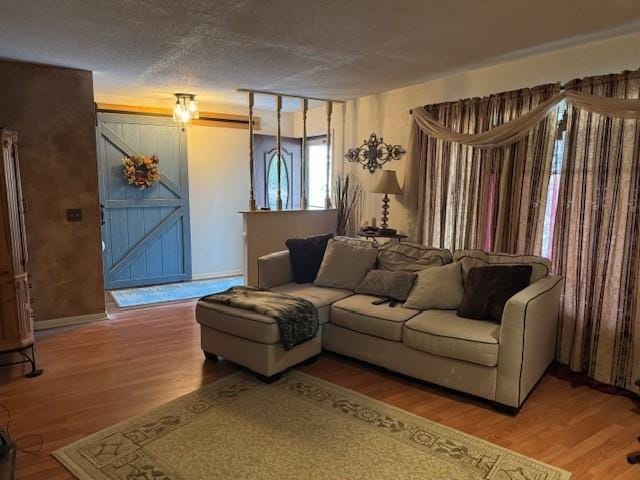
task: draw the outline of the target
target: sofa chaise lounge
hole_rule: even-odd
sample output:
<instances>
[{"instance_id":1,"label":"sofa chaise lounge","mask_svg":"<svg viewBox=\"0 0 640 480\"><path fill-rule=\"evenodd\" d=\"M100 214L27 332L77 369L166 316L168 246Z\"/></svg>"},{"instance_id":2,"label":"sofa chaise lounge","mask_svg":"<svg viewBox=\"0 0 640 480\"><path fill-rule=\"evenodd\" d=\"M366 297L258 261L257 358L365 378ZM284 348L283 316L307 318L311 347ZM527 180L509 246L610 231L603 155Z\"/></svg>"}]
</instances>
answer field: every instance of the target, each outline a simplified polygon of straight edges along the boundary
<instances>
[{"instance_id":1,"label":"sofa chaise lounge","mask_svg":"<svg viewBox=\"0 0 640 480\"><path fill-rule=\"evenodd\" d=\"M504 308L501 323L460 317L455 310L416 310L387 304L373 305L375 297L357 294L349 290L293 283L289 252L283 251L260 257L259 262L259 287L286 293L309 300L318 308L320 327L317 337L286 352L279 343L279 332L274 320L265 316L224 306L197 306L197 318L201 325L202 348L209 359L218 355L245 366L266 378L272 377L287 368L319 354L324 349L371 363L402 374L489 400L498 408L517 411L554 359L557 320L563 278L549 273L549 261L541 257L488 254L479 250L460 250L451 255L450 251L424 248L423 260L441 265L452 261L461 263L463 270L479 265L508 264L529 264L533 266L531 284L508 300ZM421 248L414 245L405 248Z\"/></svg>"}]
</instances>

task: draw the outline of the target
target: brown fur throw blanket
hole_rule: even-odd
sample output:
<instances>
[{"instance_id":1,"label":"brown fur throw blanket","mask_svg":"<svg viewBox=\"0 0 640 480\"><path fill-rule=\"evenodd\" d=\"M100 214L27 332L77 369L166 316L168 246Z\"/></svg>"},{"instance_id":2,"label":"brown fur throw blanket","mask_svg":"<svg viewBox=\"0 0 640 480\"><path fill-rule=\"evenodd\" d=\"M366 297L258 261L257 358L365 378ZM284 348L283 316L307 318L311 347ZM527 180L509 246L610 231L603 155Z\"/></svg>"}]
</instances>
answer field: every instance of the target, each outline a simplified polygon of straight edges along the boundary
<instances>
[{"instance_id":1,"label":"brown fur throw blanket","mask_svg":"<svg viewBox=\"0 0 640 480\"><path fill-rule=\"evenodd\" d=\"M207 302L231 306L245 310L249 310L275 319L278 325L283 346L287 350L310 339L314 338L318 331L319 327L317 308L309 301L283 293L274 292L247 286L231 287L224 292L206 296L200 299L200 302Z\"/></svg>"}]
</instances>

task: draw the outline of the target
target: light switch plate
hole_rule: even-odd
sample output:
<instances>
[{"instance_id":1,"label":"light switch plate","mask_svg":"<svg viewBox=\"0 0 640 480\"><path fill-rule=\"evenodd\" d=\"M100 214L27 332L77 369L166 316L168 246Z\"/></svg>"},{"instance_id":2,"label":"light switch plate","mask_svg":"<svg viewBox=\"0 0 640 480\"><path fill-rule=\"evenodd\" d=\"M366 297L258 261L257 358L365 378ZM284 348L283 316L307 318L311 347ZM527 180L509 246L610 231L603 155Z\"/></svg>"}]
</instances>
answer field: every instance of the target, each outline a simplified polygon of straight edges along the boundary
<instances>
[{"instance_id":1,"label":"light switch plate","mask_svg":"<svg viewBox=\"0 0 640 480\"><path fill-rule=\"evenodd\" d=\"M67 209L66 212L66 217L68 222L78 222L82 221L82 210L80 209Z\"/></svg>"}]
</instances>

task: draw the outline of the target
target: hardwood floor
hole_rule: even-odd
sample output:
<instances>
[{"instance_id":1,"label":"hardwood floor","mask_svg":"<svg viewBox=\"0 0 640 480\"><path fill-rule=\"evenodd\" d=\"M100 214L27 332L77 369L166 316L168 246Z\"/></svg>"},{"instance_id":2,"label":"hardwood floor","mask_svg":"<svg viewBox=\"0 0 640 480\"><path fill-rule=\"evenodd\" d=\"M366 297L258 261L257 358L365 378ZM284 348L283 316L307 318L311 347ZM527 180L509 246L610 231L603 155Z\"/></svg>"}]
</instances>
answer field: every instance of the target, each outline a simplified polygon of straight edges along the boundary
<instances>
[{"instance_id":1,"label":"hardwood floor","mask_svg":"<svg viewBox=\"0 0 640 480\"><path fill-rule=\"evenodd\" d=\"M11 432L15 438L28 434L41 434L45 440L43 450L35 455L18 454L18 480L56 480L74 478L49 455L51 451L125 419L140 414L235 371L237 367L226 361L215 363L205 362L199 347L199 332L193 317L193 302L127 311L112 309L112 320L83 326L47 331L40 335L38 346L39 360L46 372L40 378L24 379L22 367L0 369L0 399L12 412ZM574 388L565 382L549 375L545 376L518 415L513 417L495 412L485 403L400 376L341 356L324 353L319 361L301 370L472 435L573 472L573 480L608 479L628 480L640 478L640 465L631 466L626 463L625 454L640 447L635 437L640 433L640 409L627 398L611 396L584 387ZM26 440L19 445L26 447L34 445Z\"/></svg>"}]
</instances>

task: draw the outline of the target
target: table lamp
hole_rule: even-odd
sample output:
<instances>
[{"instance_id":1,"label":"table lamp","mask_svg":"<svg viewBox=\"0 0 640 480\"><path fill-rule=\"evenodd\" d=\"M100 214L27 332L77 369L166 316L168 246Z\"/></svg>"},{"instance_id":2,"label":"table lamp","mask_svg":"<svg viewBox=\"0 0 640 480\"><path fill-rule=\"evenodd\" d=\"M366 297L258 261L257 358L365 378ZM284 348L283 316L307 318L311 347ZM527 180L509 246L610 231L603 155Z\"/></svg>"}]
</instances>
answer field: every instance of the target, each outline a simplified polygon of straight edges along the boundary
<instances>
[{"instance_id":1,"label":"table lamp","mask_svg":"<svg viewBox=\"0 0 640 480\"><path fill-rule=\"evenodd\" d=\"M382 221L380 233L387 234L394 234L396 233L395 229L388 228L389 199L388 195L402 195L402 190L397 179L396 172L392 170L381 170L381 177L377 184L370 193L383 193Z\"/></svg>"}]
</instances>

